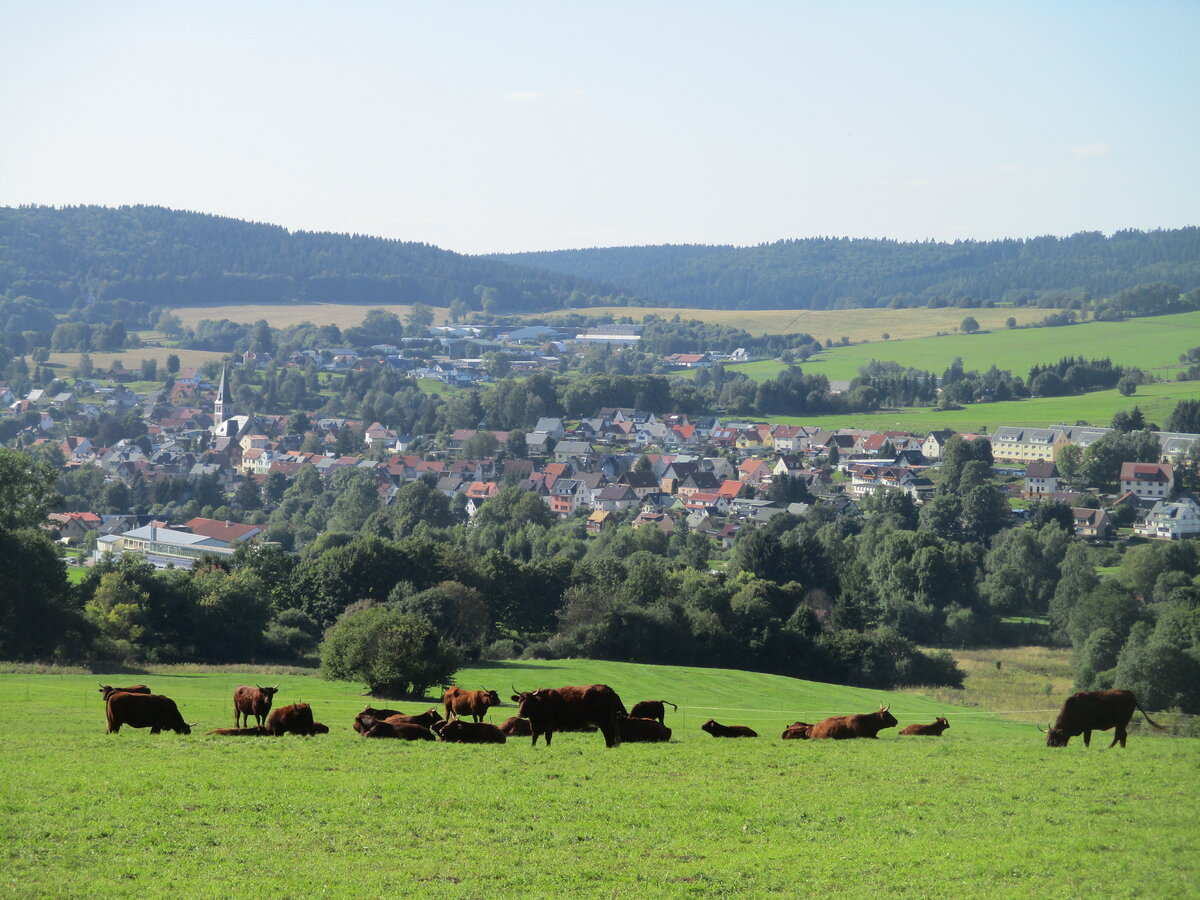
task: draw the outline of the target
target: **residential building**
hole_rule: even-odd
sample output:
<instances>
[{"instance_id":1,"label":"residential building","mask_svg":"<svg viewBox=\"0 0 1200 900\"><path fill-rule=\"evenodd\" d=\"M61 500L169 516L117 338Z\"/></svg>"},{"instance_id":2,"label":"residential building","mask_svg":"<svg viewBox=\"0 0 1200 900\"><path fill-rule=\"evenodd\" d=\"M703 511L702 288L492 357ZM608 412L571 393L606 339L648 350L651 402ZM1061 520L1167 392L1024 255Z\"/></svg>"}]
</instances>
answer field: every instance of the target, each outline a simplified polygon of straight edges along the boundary
<instances>
[{"instance_id":1,"label":"residential building","mask_svg":"<svg viewBox=\"0 0 1200 900\"><path fill-rule=\"evenodd\" d=\"M1163 500L1158 501L1151 509L1143 521L1135 524L1133 532L1137 535L1150 538L1174 540L1200 536L1200 503L1192 493L1185 493L1174 502Z\"/></svg>"},{"instance_id":2,"label":"residential building","mask_svg":"<svg viewBox=\"0 0 1200 900\"><path fill-rule=\"evenodd\" d=\"M1174 472L1172 464L1162 463L1147 463L1125 462L1122 466L1119 477L1120 493L1131 493L1140 499L1156 501L1170 497L1174 487Z\"/></svg>"}]
</instances>

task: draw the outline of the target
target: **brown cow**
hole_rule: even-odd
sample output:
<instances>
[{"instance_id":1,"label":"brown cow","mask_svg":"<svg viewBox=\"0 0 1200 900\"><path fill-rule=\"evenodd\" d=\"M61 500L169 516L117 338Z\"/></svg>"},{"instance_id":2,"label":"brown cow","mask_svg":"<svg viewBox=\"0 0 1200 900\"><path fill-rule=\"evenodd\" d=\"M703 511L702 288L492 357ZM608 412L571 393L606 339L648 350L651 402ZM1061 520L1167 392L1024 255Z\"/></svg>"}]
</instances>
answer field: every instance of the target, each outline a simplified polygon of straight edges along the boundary
<instances>
[{"instance_id":1,"label":"brown cow","mask_svg":"<svg viewBox=\"0 0 1200 900\"><path fill-rule=\"evenodd\" d=\"M503 733L508 737L527 736L531 735L532 731L528 720L514 716L505 720L498 726Z\"/></svg>"},{"instance_id":2,"label":"brown cow","mask_svg":"<svg viewBox=\"0 0 1200 900\"><path fill-rule=\"evenodd\" d=\"M266 688L259 686L242 685L234 690L235 727L244 726L249 726L249 717L254 716L257 725L263 726L271 710L274 695L279 689L278 685Z\"/></svg>"},{"instance_id":3,"label":"brown cow","mask_svg":"<svg viewBox=\"0 0 1200 900\"><path fill-rule=\"evenodd\" d=\"M505 733L499 728L489 723L477 722L469 722L455 717L445 721L439 722L432 726L432 730L440 741L450 743L505 743L507 739Z\"/></svg>"},{"instance_id":4,"label":"brown cow","mask_svg":"<svg viewBox=\"0 0 1200 900\"><path fill-rule=\"evenodd\" d=\"M496 690L485 690L467 691L453 685L444 692L443 699L446 718L471 716L475 722L483 721L489 708L500 705L501 701Z\"/></svg>"},{"instance_id":5,"label":"brown cow","mask_svg":"<svg viewBox=\"0 0 1200 900\"><path fill-rule=\"evenodd\" d=\"M730 738L743 737L756 737L759 735L747 726L728 726L718 723L714 719L710 719L701 726L701 730L705 731L714 737L726 737Z\"/></svg>"},{"instance_id":6,"label":"brown cow","mask_svg":"<svg viewBox=\"0 0 1200 900\"><path fill-rule=\"evenodd\" d=\"M933 723L929 724L914 724L907 726L899 732L899 735L912 735L941 736L944 731L949 727L947 719L943 717L937 717Z\"/></svg>"},{"instance_id":7,"label":"brown cow","mask_svg":"<svg viewBox=\"0 0 1200 900\"><path fill-rule=\"evenodd\" d=\"M677 711L678 707L669 701L661 700L649 700L636 702L628 715L635 718L645 718L657 720L661 724L665 724L665 709L664 704L672 706L673 710Z\"/></svg>"},{"instance_id":8,"label":"brown cow","mask_svg":"<svg viewBox=\"0 0 1200 900\"><path fill-rule=\"evenodd\" d=\"M162 695L116 692L110 694L106 702L106 733L118 733L123 724L138 728L150 727L152 734L157 734L164 730L171 730L181 734L190 734L192 725L184 721L174 701Z\"/></svg>"},{"instance_id":9,"label":"brown cow","mask_svg":"<svg viewBox=\"0 0 1200 900\"><path fill-rule=\"evenodd\" d=\"M672 730L660 722L650 718L630 716L618 716L618 731L622 742L665 742L671 740Z\"/></svg>"},{"instance_id":10,"label":"brown cow","mask_svg":"<svg viewBox=\"0 0 1200 900\"><path fill-rule=\"evenodd\" d=\"M889 707L882 704L876 713L830 717L812 726L809 735L811 739L832 739L877 738L878 731L895 726L899 723L889 712Z\"/></svg>"},{"instance_id":11,"label":"brown cow","mask_svg":"<svg viewBox=\"0 0 1200 900\"><path fill-rule=\"evenodd\" d=\"M268 733L274 736L281 736L285 734L310 735L317 733L310 704L304 703L297 703L272 710L267 719L266 726Z\"/></svg>"},{"instance_id":12,"label":"brown cow","mask_svg":"<svg viewBox=\"0 0 1200 900\"><path fill-rule=\"evenodd\" d=\"M595 684L583 686L570 686L554 689L541 688L531 692L517 692L514 686L513 702L518 703L518 715L530 721L532 745L536 745L539 736L544 734L548 747L555 731L583 730L592 725L598 727L604 735L607 747L619 746L620 740L617 724L617 716L627 712L615 690L606 685Z\"/></svg>"},{"instance_id":13,"label":"brown cow","mask_svg":"<svg viewBox=\"0 0 1200 900\"><path fill-rule=\"evenodd\" d=\"M392 716L404 715L401 711L392 709L378 709L367 706L360 713L356 715L353 727L356 732L362 733L361 720L364 717L369 717L378 721L382 721Z\"/></svg>"},{"instance_id":14,"label":"brown cow","mask_svg":"<svg viewBox=\"0 0 1200 900\"><path fill-rule=\"evenodd\" d=\"M1123 749L1126 745L1127 727L1136 708L1152 726L1161 730L1165 727L1152 721L1138 702L1133 692L1126 690L1102 690L1075 693L1066 699L1053 727L1047 732L1047 747L1066 747L1071 737L1083 735L1085 747L1089 747L1092 730L1116 729L1110 748L1120 742Z\"/></svg>"},{"instance_id":15,"label":"brown cow","mask_svg":"<svg viewBox=\"0 0 1200 900\"><path fill-rule=\"evenodd\" d=\"M209 735L230 736L265 736L270 734L264 726L252 726L250 727L220 728L208 732Z\"/></svg>"},{"instance_id":16,"label":"brown cow","mask_svg":"<svg viewBox=\"0 0 1200 900\"><path fill-rule=\"evenodd\" d=\"M111 694L121 692L126 693L147 694L151 694L151 690L145 685L137 685L126 687L115 687L108 685L101 685L98 690L102 695L102 699L106 701Z\"/></svg>"},{"instance_id":17,"label":"brown cow","mask_svg":"<svg viewBox=\"0 0 1200 900\"><path fill-rule=\"evenodd\" d=\"M429 729L419 725L401 723L395 724L381 720L377 720L370 716L361 716L360 720L362 727L361 733L364 738L392 738L406 740L421 740L432 741L437 739Z\"/></svg>"},{"instance_id":18,"label":"brown cow","mask_svg":"<svg viewBox=\"0 0 1200 900\"><path fill-rule=\"evenodd\" d=\"M432 707L424 713L416 715L410 715L397 714L385 717L384 720L395 724L413 724L428 728L432 727L437 722L443 721L441 716L437 709Z\"/></svg>"},{"instance_id":19,"label":"brown cow","mask_svg":"<svg viewBox=\"0 0 1200 900\"><path fill-rule=\"evenodd\" d=\"M809 739L811 730L814 726L811 724L797 721L785 729L780 738L787 740L798 739L802 740Z\"/></svg>"}]
</instances>

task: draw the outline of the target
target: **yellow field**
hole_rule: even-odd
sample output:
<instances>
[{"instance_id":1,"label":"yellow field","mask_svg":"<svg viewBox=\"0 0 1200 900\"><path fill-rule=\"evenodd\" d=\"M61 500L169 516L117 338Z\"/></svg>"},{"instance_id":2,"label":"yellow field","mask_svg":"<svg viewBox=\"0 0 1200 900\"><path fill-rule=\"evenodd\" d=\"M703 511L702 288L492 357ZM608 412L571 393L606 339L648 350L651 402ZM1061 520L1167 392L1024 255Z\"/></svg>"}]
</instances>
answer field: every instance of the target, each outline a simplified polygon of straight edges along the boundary
<instances>
[{"instance_id":1,"label":"yellow field","mask_svg":"<svg viewBox=\"0 0 1200 900\"><path fill-rule=\"evenodd\" d=\"M692 308L660 308L612 306L583 308L561 311L589 315L611 314L618 317L631 316L635 322L652 313L668 319L678 315L683 319L692 319L744 329L754 335L781 333L807 333L822 341L830 339L836 342L843 336L855 342L866 340L879 341L886 332L892 340L931 336L940 333L957 333L960 323L969 315L974 317L982 330L1004 330L1007 318L1014 317L1019 325L1040 321L1054 311L1041 309L969 309L947 308L815 310L715 310Z\"/></svg>"},{"instance_id":2,"label":"yellow field","mask_svg":"<svg viewBox=\"0 0 1200 900\"><path fill-rule=\"evenodd\" d=\"M394 313L403 320L411 308L407 305L371 305L313 303L288 305L259 304L176 308L172 310L186 327L194 327L203 319L217 320L224 319L241 323L253 323L263 318L274 328L285 328L307 321L317 325L334 324L341 328L360 325L369 309L382 308ZM443 324L447 319L447 309L434 307L435 324Z\"/></svg>"},{"instance_id":3,"label":"yellow field","mask_svg":"<svg viewBox=\"0 0 1200 900\"><path fill-rule=\"evenodd\" d=\"M227 355L220 352L148 346L116 352L90 352L94 368L98 370L110 368L113 360L119 358L126 369L137 370L142 359L153 359L157 361L161 371L165 371L166 358L173 353L179 357L182 367L198 367L211 360L222 360ZM68 370L78 367L81 354L76 352L57 352L49 354L49 364L63 366Z\"/></svg>"}]
</instances>

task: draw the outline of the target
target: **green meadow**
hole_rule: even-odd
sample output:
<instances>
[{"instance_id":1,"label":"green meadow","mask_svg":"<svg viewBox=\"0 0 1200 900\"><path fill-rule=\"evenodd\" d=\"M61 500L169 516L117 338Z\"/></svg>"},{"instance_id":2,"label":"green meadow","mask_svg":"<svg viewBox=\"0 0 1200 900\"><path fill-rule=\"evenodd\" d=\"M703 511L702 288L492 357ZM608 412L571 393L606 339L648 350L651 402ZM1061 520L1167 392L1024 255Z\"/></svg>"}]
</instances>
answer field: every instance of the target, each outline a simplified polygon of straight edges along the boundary
<instances>
[{"instance_id":1,"label":"green meadow","mask_svg":"<svg viewBox=\"0 0 1200 900\"><path fill-rule=\"evenodd\" d=\"M133 675L0 674L0 838L3 842L0 895L18 897L382 896L404 892L433 897L743 897L818 895L857 897L1192 897L1200 893L1200 742L1134 733L1126 750L1106 750L1107 740L1050 751L1030 725L912 693L887 693L732 671L560 660L490 664L459 672L463 687L526 688L602 681L615 687L626 702L663 697L682 706L666 720L676 731L672 743L605 749L599 734L560 734L551 748L522 739L487 747L363 740L351 730L351 719L366 700L356 685L321 681L306 674L172 668ZM332 732L312 738L220 738L203 732L232 723L231 694L237 684L280 682L279 704L307 700ZM887 701L902 725L946 714L952 726L943 738L902 738L887 730L879 741L782 742L778 732L794 719L872 710ZM128 729L106 736L97 680L109 683L143 681L176 699L186 719L201 723L189 737ZM698 730L707 718L757 728L758 740L714 740ZM1029 697L1026 713L1039 718L1063 698Z\"/></svg>"}]
</instances>

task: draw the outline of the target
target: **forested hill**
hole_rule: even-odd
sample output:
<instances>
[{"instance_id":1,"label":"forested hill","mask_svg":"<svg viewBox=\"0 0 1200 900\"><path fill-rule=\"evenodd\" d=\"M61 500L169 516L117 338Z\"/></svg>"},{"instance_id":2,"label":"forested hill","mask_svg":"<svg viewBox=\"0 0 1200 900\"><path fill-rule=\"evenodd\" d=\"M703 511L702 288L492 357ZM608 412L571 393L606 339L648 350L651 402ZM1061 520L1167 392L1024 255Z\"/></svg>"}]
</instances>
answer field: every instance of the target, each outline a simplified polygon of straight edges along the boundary
<instances>
[{"instance_id":1,"label":"forested hill","mask_svg":"<svg viewBox=\"0 0 1200 900\"><path fill-rule=\"evenodd\" d=\"M462 255L423 244L356 235L289 231L282 227L153 206L102 207L84 206L64 208L40 207L0 208L0 295L33 297L54 308L66 308L89 294L101 300L123 299L158 306L195 304L306 300L330 302L447 304L458 298L477 310L487 302L498 311L536 310L623 300L613 288L585 283L575 276L527 269L492 258Z\"/></svg>"},{"instance_id":2,"label":"forested hill","mask_svg":"<svg viewBox=\"0 0 1200 900\"><path fill-rule=\"evenodd\" d=\"M1108 238L1099 233L1080 233L1067 238L1045 237L1023 240L903 243L898 241L838 238L788 240L751 247L680 245L605 248L499 255L494 258L551 271L618 285L651 304L719 308L835 308L839 306L885 306L896 300L908 305L973 298L982 301L1029 300L1066 293L1104 297L1143 283L1166 282L1187 291L1200 286L1200 227L1172 230L1119 232Z\"/></svg>"}]
</instances>

